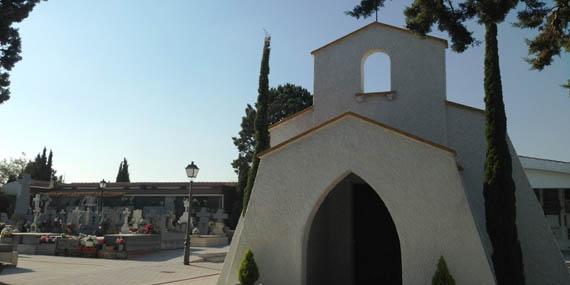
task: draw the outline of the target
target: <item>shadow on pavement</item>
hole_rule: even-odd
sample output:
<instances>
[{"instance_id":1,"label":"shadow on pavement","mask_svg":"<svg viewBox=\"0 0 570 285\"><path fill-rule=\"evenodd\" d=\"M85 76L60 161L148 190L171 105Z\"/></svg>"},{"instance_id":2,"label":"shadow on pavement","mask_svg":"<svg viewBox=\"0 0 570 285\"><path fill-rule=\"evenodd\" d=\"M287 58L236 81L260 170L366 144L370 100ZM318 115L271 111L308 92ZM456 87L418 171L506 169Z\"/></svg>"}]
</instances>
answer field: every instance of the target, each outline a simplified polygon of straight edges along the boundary
<instances>
[{"instance_id":1,"label":"shadow on pavement","mask_svg":"<svg viewBox=\"0 0 570 285\"><path fill-rule=\"evenodd\" d=\"M141 255L134 256L130 255L127 260L137 261L148 262L162 262L177 259L181 260L184 254L184 249L176 249L174 250L162 250ZM191 261L198 257L205 260L216 257L218 260L220 255L225 257L225 252L220 252L223 247L218 248L191 248Z\"/></svg>"},{"instance_id":2,"label":"shadow on pavement","mask_svg":"<svg viewBox=\"0 0 570 285\"><path fill-rule=\"evenodd\" d=\"M7 268L3 268L5 269L1 272L0 271L0 276L5 276L5 275L21 273L33 272L33 270L26 268L11 267ZM0 282L0 285L5 284Z\"/></svg>"},{"instance_id":3,"label":"shadow on pavement","mask_svg":"<svg viewBox=\"0 0 570 285\"><path fill-rule=\"evenodd\" d=\"M135 255L137 256L129 255L128 260L147 262L159 262L166 261L178 258L183 256L184 253L183 250L175 249L177 250L162 250L141 255Z\"/></svg>"}]
</instances>

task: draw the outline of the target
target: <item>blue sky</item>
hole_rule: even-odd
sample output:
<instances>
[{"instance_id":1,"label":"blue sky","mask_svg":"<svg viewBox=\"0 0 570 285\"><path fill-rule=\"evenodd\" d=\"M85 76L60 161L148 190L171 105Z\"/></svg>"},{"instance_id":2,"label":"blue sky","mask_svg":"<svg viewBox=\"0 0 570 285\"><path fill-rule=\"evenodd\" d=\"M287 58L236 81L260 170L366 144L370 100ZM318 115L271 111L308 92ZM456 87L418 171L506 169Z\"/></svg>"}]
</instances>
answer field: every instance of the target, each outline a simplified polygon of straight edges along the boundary
<instances>
[{"instance_id":1,"label":"blue sky","mask_svg":"<svg viewBox=\"0 0 570 285\"><path fill-rule=\"evenodd\" d=\"M230 138L237 133L245 105L255 101L264 28L272 34L272 44L270 84L274 86L288 82L301 85L312 91L313 71L311 51L372 21L356 20L344 15L357 1L253 1L152 1L148 0L126 1L86 1L61 0L42 2L19 27L23 41L23 59L12 71L12 99L0 106L1 135L0 140L0 158L16 157L23 151L31 158L45 146L53 149L56 170L65 176L67 182L97 181L103 178L114 181L121 158L128 157L132 181L186 181L184 166L194 159L201 169L198 181L231 181L237 179L229 163L237 154ZM510 26L514 19L513 14L499 29L501 65L510 136L519 154L570 161L570 151L567 146L570 139L570 96L558 86L570 76L570 57L557 58L552 66L541 72L531 71L523 59L527 54L524 38L532 37L532 32L519 30ZM483 51L481 45L459 55L447 49L447 95L450 100L476 107L483 107L482 75ZM389 2L379 15L381 22L404 27L403 2ZM482 29L472 22L476 37L482 39ZM437 31L433 35L446 37Z\"/></svg>"}]
</instances>

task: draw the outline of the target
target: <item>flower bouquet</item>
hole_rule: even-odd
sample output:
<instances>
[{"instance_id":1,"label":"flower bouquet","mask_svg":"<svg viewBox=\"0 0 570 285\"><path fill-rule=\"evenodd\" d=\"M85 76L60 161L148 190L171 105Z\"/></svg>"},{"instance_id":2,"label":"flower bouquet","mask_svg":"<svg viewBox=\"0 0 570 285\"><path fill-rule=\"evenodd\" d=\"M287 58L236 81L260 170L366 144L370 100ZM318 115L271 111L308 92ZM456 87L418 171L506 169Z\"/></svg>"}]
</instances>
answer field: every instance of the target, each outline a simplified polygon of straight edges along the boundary
<instances>
[{"instance_id":1,"label":"flower bouquet","mask_svg":"<svg viewBox=\"0 0 570 285\"><path fill-rule=\"evenodd\" d=\"M117 238L115 242L117 246L117 251L123 251L125 246L125 241L122 237L118 237L120 238Z\"/></svg>"}]
</instances>

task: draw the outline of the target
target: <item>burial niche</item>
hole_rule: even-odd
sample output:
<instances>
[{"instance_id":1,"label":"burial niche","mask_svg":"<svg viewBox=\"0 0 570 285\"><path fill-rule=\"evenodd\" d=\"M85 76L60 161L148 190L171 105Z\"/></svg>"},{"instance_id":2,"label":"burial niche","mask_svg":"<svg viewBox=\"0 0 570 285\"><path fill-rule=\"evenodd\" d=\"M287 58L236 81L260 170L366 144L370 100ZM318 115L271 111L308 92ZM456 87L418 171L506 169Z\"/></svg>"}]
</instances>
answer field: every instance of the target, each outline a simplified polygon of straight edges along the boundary
<instances>
[{"instance_id":1,"label":"burial niche","mask_svg":"<svg viewBox=\"0 0 570 285\"><path fill-rule=\"evenodd\" d=\"M384 203L372 187L355 175L349 175L332 189L319 207L311 224L307 247L307 263L306 273L308 285L319 284L402 284L402 274L400 244L395 225Z\"/></svg>"}]
</instances>

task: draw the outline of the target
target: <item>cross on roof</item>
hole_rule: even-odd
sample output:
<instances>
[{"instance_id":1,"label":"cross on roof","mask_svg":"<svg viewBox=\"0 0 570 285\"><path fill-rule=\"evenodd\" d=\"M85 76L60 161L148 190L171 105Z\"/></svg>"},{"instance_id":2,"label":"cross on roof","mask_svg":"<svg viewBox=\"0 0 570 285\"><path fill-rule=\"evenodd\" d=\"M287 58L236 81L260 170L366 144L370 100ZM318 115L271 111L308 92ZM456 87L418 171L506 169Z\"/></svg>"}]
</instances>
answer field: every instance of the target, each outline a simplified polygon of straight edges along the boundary
<instances>
[{"instance_id":1,"label":"cross on roof","mask_svg":"<svg viewBox=\"0 0 570 285\"><path fill-rule=\"evenodd\" d=\"M375 10L375 19L377 23L378 21L378 7L376 7Z\"/></svg>"}]
</instances>

